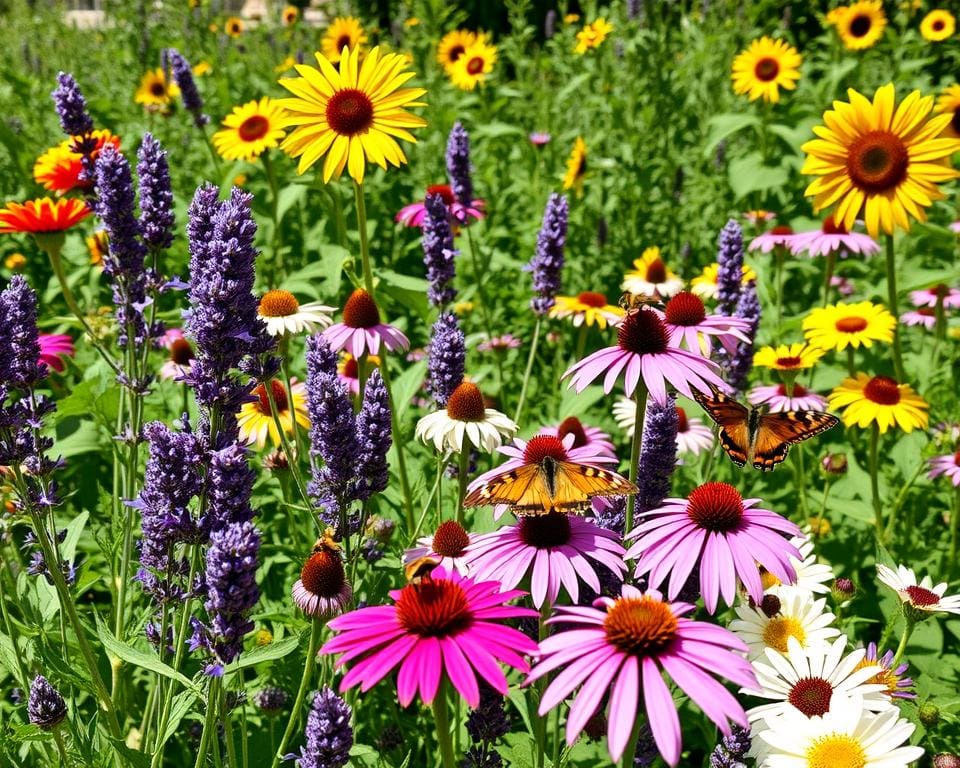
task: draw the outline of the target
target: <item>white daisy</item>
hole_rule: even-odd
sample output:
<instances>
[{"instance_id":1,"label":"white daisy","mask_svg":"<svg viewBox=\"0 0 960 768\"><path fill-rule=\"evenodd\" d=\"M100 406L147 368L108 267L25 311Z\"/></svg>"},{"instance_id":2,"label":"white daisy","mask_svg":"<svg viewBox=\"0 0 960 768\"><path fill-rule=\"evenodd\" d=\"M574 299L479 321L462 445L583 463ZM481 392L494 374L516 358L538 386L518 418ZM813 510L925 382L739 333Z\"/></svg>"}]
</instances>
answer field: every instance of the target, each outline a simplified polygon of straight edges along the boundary
<instances>
[{"instance_id":1,"label":"white daisy","mask_svg":"<svg viewBox=\"0 0 960 768\"><path fill-rule=\"evenodd\" d=\"M913 724L899 717L899 710L894 708L877 714L866 711L859 696L851 696L847 706L835 708L822 717L808 718L798 711L791 711L776 719L769 729L759 732L757 741L763 741L766 748L760 747L763 757L757 764L759 768L824 768L828 766L859 768L905 768L924 754L923 747L900 746L909 739L915 728Z\"/></svg>"},{"instance_id":2,"label":"white daisy","mask_svg":"<svg viewBox=\"0 0 960 768\"><path fill-rule=\"evenodd\" d=\"M688 417L684 409L680 407L676 407L678 418L677 448L680 453L689 453L697 456L703 451L710 449L713 444L713 431L698 417ZM635 413L636 405L634 401L621 395L613 406L613 416L619 427L625 431L628 437L632 437L635 427Z\"/></svg>"},{"instance_id":3,"label":"white daisy","mask_svg":"<svg viewBox=\"0 0 960 768\"><path fill-rule=\"evenodd\" d=\"M337 311L335 307L331 307L315 302L300 304L291 292L276 288L264 294L258 306L258 317L265 322L268 333L273 336L281 336L286 334L313 333L318 327L324 329L333 323L330 313Z\"/></svg>"},{"instance_id":4,"label":"white daisy","mask_svg":"<svg viewBox=\"0 0 960 768\"><path fill-rule=\"evenodd\" d=\"M781 597L767 594L761 606L751 607L746 603L735 608L739 618L730 622L729 629L738 635L749 647L748 658L752 661L763 656L765 648L772 648L786 654L788 650L788 639L793 637L803 649L813 648L840 634L839 630L831 626L835 619L834 615L826 610L826 598L815 600L805 592L792 592Z\"/></svg>"},{"instance_id":5,"label":"white daisy","mask_svg":"<svg viewBox=\"0 0 960 768\"><path fill-rule=\"evenodd\" d=\"M469 382L461 382L448 399L447 408L428 415L420 419L415 430L416 437L426 443L433 443L438 452L452 452L459 453L471 446L492 453L502 444L503 438L512 436L517 430L517 425L503 413L493 409L485 408L482 395L476 385Z\"/></svg>"},{"instance_id":6,"label":"white daisy","mask_svg":"<svg viewBox=\"0 0 960 768\"><path fill-rule=\"evenodd\" d=\"M811 593L826 594L830 592L829 583L833 581L835 577L830 565L818 563L814 550L814 544L807 535L803 535L792 537L789 543L797 547L802 557L802 561L790 556L789 562L796 572L796 581L789 585L784 584L772 574L761 569L761 579L766 593L781 597L790 590Z\"/></svg>"},{"instance_id":7,"label":"white daisy","mask_svg":"<svg viewBox=\"0 0 960 768\"><path fill-rule=\"evenodd\" d=\"M457 521L449 520L442 523L432 536L421 537L416 542L422 546L406 550L402 560L405 565L422 557L430 557L438 561L438 565L443 567L449 572L456 571L462 575L467 575L469 570L464 554L465 548L473 541L471 536Z\"/></svg>"},{"instance_id":8,"label":"white daisy","mask_svg":"<svg viewBox=\"0 0 960 768\"><path fill-rule=\"evenodd\" d=\"M897 592L901 602L923 612L948 612L960 615L960 595L944 597L948 583L942 582L934 586L931 577L928 575L918 582L916 574L913 570L899 564L896 572L884 565L878 563L877 568L879 580Z\"/></svg>"}]
</instances>

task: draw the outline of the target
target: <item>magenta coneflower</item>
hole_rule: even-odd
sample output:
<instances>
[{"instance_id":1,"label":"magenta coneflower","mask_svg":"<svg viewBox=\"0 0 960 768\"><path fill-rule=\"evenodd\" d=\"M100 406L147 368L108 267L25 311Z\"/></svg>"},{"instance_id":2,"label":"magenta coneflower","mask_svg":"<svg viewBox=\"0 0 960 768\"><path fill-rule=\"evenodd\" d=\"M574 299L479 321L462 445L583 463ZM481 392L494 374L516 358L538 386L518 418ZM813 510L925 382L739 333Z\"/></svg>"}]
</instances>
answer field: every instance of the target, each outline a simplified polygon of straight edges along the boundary
<instances>
[{"instance_id":1,"label":"magenta coneflower","mask_svg":"<svg viewBox=\"0 0 960 768\"><path fill-rule=\"evenodd\" d=\"M907 326L923 326L926 330L931 330L935 328L937 320L935 310L927 307L922 307L915 310L907 311L900 315L900 321Z\"/></svg>"},{"instance_id":2,"label":"magenta coneflower","mask_svg":"<svg viewBox=\"0 0 960 768\"><path fill-rule=\"evenodd\" d=\"M932 479L943 475L947 477L954 486L960 486L960 449L952 454L937 456L933 457L928 460L931 468L928 477Z\"/></svg>"},{"instance_id":3,"label":"magenta coneflower","mask_svg":"<svg viewBox=\"0 0 960 768\"><path fill-rule=\"evenodd\" d=\"M427 187L425 197L434 194L439 194L443 200L451 217L455 222L464 223L469 218L477 220L484 218L485 200L473 200L468 206L456 199L453 189L449 185L441 184ZM395 216L397 222L410 227L422 227L426 214L425 200L421 200L403 207Z\"/></svg>"},{"instance_id":4,"label":"magenta coneflower","mask_svg":"<svg viewBox=\"0 0 960 768\"><path fill-rule=\"evenodd\" d=\"M449 520L442 523L438 527L433 536L421 537L416 542L422 546L409 549L404 553L403 562L408 563L423 557L429 557L438 561L438 565L443 567L449 572L455 571L463 575L468 575L469 571L466 555L467 548L471 543L472 537L460 524L453 520Z\"/></svg>"},{"instance_id":5,"label":"magenta coneflower","mask_svg":"<svg viewBox=\"0 0 960 768\"><path fill-rule=\"evenodd\" d=\"M792 394L788 395L785 383L768 386L759 385L753 388L747 395L749 402L755 405L766 405L771 412L782 412L800 410L826 410L827 402L825 398L797 384L792 386Z\"/></svg>"},{"instance_id":6,"label":"magenta coneflower","mask_svg":"<svg viewBox=\"0 0 960 768\"><path fill-rule=\"evenodd\" d=\"M292 589L293 600L305 614L314 618L324 618L341 614L352 598L352 589L347 582L339 547L330 539L326 537L317 542L311 554L302 567L300 579L296 581Z\"/></svg>"},{"instance_id":7,"label":"magenta coneflower","mask_svg":"<svg viewBox=\"0 0 960 768\"><path fill-rule=\"evenodd\" d=\"M504 351L521 347L521 340L508 333L500 336L493 337L483 341L477 345L477 351L483 352L498 351Z\"/></svg>"},{"instance_id":8,"label":"magenta coneflower","mask_svg":"<svg viewBox=\"0 0 960 768\"><path fill-rule=\"evenodd\" d=\"M329 654L340 653L337 667L356 660L341 682L340 690L345 691L359 683L361 692L366 692L398 667L397 694L401 706L407 707L418 693L425 704L430 704L437 695L442 680L447 679L471 707L477 707L480 699L477 677L504 696L508 691L508 684L499 662L526 673L530 668L523 656L536 653L537 645L524 634L499 622L506 619L538 616L536 611L506 604L525 593L518 590L500 592L497 582L478 582L439 566L427 577L390 592L394 604L359 609L333 619L327 626L339 633L322 647L320 653Z\"/></svg>"},{"instance_id":9,"label":"magenta coneflower","mask_svg":"<svg viewBox=\"0 0 960 768\"><path fill-rule=\"evenodd\" d=\"M617 534L578 516L558 513L544 515L522 516L516 523L501 528L497 531L476 536L467 549L467 563L475 578L501 582L501 590L511 590L529 576L533 604L539 609L545 604L555 604L562 584L574 604L579 600L579 580L583 580L596 594L602 591L595 563L603 565L621 579L627 570L623 560L624 551Z\"/></svg>"},{"instance_id":10,"label":"magenta coneflower","mask_svg":"<svg viewBox=\"0 0 960 768\"><path fill-rule=\"evenodd\" d=\"M755 689L757 684L751 665L740 655L748 649L737 637L724 628L684 617L695 608L691 604L666 602L657 590L644 592L625 584L620 598L599 598L592 607L557 607L557 613L547 623L574 624L577 628L551 635L540 644L540 659L526 680L527 684L563 667L548 686L540 702L539 715L545 715L580 687L569 711L566 729L567 742L571 746L599 707L606 693L610 691L607 719L608 752L615 763L622 757L641 707L645 711L658 750L670 766L678 765L681 749L681 729L674 699L662 676L664 671L702 710L724 734L730 735L729 720L747 728L746 713L731 693L711 676L721 670L726 678L745 688Z\"/></svg>"},{"instance_id":11,"label":"magenta coneflower","mask_svg":"<svg viewBox=\"0 0 960 768\"><path fill-rule=\"evenodd\" d=\"M714 336L730 354L734 353L741 343L750 343L750 339L746 334L750 327L750 322L740 318L717 315L707 315L704 303L698 296L689 292L680 292L671 298L667 303L662 314L668 333L668 341L671 346L683 348L703 356L710 356Z\"/></svg>"},{"instance_id":12,"label":"magenta coneflower","mask_svg":"<svg viewBox=\"0 0 960 768\"><path fill-rule=\"evenodd\" d=\"M381 322L379 310L371 295L364 289L356 289L347 300L343 310L343 322L334 324L322 332L333 351L348 350L357 360L368 351L372 355L378 355L381 343L390 351L401 349L406 350L409 346L409 341L403 333L392 326Z\"/></svg>"},{"instance_id":13,"label":"magenta coneflower","mask_svg":"<svg viewBox=\"0 0 960 768\"><path fill-rule=\"evenodd\" d=\"M777 226L764 233L754 238L748 247L749 251L760 250L764 253L768 253L777 247L788 249L792 247L794 240L796 236L792 228L788 226Z\"/></svg>"},{"instance_id":14,"label":"magenta coneflower","mask_svg":"<svg viewBox=\"0 0 960 768\"><path fill-rule=\"evenodd\" d=\"M573 435L574 439L571 448L577 448L588 447L601 454L605 454L612 459L618 460L615 447L609 434L599 428L585 425L574 415L563 420L558 426L542 427L539 434L555 436L562 441L569 435Z\"/></svg>"},{"instance_id":15,"label":"magenta coneflower","mask_svg":"<svg viewBox=\"0 0 960 768\"><path fill-rule=\"evenodd\" d=\"M950 228L953 232L960 233L960 221L954 221L956 222L952 222L949 226Z\"/></svg>"},{"instance_id":16,"label":"magenta coneflower","mask_svg":"<svg viewBox=\"0 0 960 768\"><path fill-rule=\"evenodd\" d=\"M691 399L693 388L709 395L712 388L727 389L718 375L719 366L698 354L670 346L667 326L656 311L643 308L627 315L617 328L617 345L599 350L575 364L563 374L562 378L571 377L570 385L579 393L600 376L604 375L603 387L606 394L610 392L621 372L625 373L625 395L632 396L641 378L651 397L661 405L666 403L666 382Z\"/></svg>"},{"instance_id":17,"label":"magenta coneflower","mask_svg":"<svg viewBox=\"0 0 960 768\"><path fill-rule=\"evenodd\" d=\"M793 238L791 248L794 254L806 253L809 257L824 256L836 253L842 258L853 253L869 256L879 252L880 248L879 244L868 235L850 232L841 224L836 223L832 215L828 215L823 221L821 229L798 233Z\"/></svg>"},{"instance_id":18,"label":"magenta coneflower","mask_svg":"<svg viewBox=\"0 0 960 768\"><path fill-rule=\"evenodd\" d=\"M63 356L74 357L75 351L71 336L60 334L38 334L38 340L40 350L39 361L45 364L48 368L61 373L65 370L66 365Z\"/></svg>"},{"instance_id":19,"label":"magenta coneflower","mask_svg":"<svg viewBox=\"0 0 960 768\"><path fill-rule=\"evenodd\" d=\"M942 283L925 289L910 292L910 298L913 304L918 307L926 307L935 308L939 299L942 298L944 308L960 308L960 289L951 288Z\"/></svg>"},{"instance_id":20,"label":"magenta coneflower","mask_svg":"<svg viewBox=\"0 0 960 768\"><path fill-rule=\"evenodd\" d=\"M170 357L162 365L159 372L160 378L166 380L178 380L187 375L191 370L195 355L193 348L180 329L168 329L161 338L161 344L169 350Z\"/></svg>"},{"instance_id":21,"label":"magenta coneflower","mask_svg":"<svg viewBox=\"0 0 960 768\"><path fill-rule=\"evenodd\" d=\"M679 593L695 566L699 564L700 588L708 612L714 613L721 593L726 605L732 605L736 596L738 577L751 597L758 604L763 598L764 590L757 564L787 584L792 584L797 576L789 558L802 559L799 550L784 537L800 535L800 530L795 524L768 510L756 508L759 499L744 499L732 485L720 482L709 482L694 489L686 499L669 498L662 507L645 512L646 520L624 537L637 539L627 552L626 559L639 559L635 573L636 578L648 574L648 583L656 588L670 575L668 594L672 600Z\"/></svg>"}]
</instances>

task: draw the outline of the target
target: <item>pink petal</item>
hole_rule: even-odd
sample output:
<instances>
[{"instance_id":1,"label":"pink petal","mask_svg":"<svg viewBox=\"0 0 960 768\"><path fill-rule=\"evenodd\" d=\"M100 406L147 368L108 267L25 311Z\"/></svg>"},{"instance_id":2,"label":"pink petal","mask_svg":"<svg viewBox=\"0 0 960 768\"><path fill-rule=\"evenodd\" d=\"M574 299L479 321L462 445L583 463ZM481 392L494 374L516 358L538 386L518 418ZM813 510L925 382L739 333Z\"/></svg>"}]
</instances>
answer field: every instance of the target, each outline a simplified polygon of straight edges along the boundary
<instances>
[{"instance_id":1,"label":"pink petal","mask_svg":"<svg viewBox=\"0 0 960 768\"><path fill-rule=\"evenodd\" d=\"M463 697L470 707L477 707L479 703L479 688L472 668L464 656L455 639L447 637L439 641L443 654L443 664L453 686Z\"/></svg>"},{"instance_id":2,"label":"pink petal","mask_svg":"<svg viewBox=\"0 0 960 768\"><path fill-rule=\"evenodd\" d=\"M619 762L631 734L636 720L640 681L640 672L637 657L627 656L613 685L608 711L608 749L613 762Z\"/></svg>"},{"instance_id":3,"label":"pink petal","mask_svg":"<svg viewBox=\"0 0 960 768\"><path fill-rule=\"evenodd\" d=\"M654 660L650 658L643 658L643 679L644 701L652 734L660 754L670 766L676 766L679 761L681 745L681 738L679 718L674 702Z\"/></svg>"}]
</instances>

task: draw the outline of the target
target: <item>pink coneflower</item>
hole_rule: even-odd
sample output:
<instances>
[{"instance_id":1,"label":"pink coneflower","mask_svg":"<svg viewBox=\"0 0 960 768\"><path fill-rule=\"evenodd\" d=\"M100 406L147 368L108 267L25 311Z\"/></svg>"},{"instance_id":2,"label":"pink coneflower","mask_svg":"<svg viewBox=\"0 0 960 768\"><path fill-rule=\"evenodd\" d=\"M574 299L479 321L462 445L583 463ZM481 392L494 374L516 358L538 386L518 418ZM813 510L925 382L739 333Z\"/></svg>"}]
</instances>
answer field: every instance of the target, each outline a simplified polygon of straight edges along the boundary
<instances>
[{"instance_id":1,"label":"pink coneflower","mask_svg":"<svg viewBox=\"0 0 960 768\"><path fill-rule=\"evenodd\" d=\"M440 184L428 186L426 190L426 195L439 194L442 198L452 219L456 222L463 223L470 218L477 220L484 218L485 200L473 200L469 205L465 205L456 199L454 192L449 185ZM395 216L397 222L410 227L422 227L426 216L425 201L419 201L403 207Z\"/></svg>"},{"instance_id":2,"label":"pink coneflower","mask_svg":"<svg viewBox=\"0 0 960 768\"><path fill-rule=\"evenodd\" d=\"M483 352L498 351L504 351L521 347L521 341L511 334L507 333L500 336L493 337L482 342L477 345L477 351Z\"/></svg>"},{"instance_id":3,"label":"pink coneflower","mask_svg":"<svg viewBox=\"0 0 960 768\"><path fill-rule=\"evenodd\" d=\"M71 337L63 334L38 334L38 341L40 349L39 361L51 369L61 373L65 370L66 366L63 356L74 357L75 349Z\"/></svg>"},{"instance_id":4,"label":"pink coneflower","mask_svg":"<svg viewBox=\"0 0 960 768\"><path fill-rule=\"evenodd\" d=\"M292 589L292 598L299 608L307 615L314 618L324 618L339 615L352 599L352 589L347 582L339 547L330 539L326 537L317 542L311 554L302 567L300 579L296 581Z\"/></svg>"},{"instance_id":5,"label":"pink coneflower","mask_svg":"<svg viewBox=\"0 0 960 768\"><path fill-rule=\"evenodd\" d=\"M954 221L956 222L952 222L949 226L950 228L953 232L960 233L960 221Z\"/></svg>"},{"instance_id":6,"label":"pink coneflower","mask_svg":"<svg viewBox=\"0 0 960 768\"><path fill-rule=\"evenodd\" d=\"M525 593L518 590L500 592L497 582L479 582L439 566L421 580L389 592L394 604L359 609L333 619L327 626L340 633L322 647L320 653L328 654L341 653L337 666L356 661L341 681L340 690L344 691L358 684L364 693L398 667L397 694L401 706L407 707L418 693L425 704L430 704L437 694L442 679L447 679L471 707L477 707L480 699L477 676L503 696L509 691L507 681L498 662L525 672L530 668L522 656L536 653L537 645L524 634L499 622L506 619L538 616L536 611L506 604Z\"/></svg>"},{"instance_id":7,"label":"pink coneflower","mask_svg":"<svg viewBox=\"0 0 960 768\"><path fill-rule=\"evenodd\" d=\"M402 332L390 325L381 323L379 309L367 290L357 288L349 297L343 309L343 322L334 324L322 332L332 349L336 352L346 348L355 358L360 359L368 350L371 355L378 355L381 343L390 351L401 349L406 350L409 346L409 341Z\"/></svg>"},{"instance_id":8,"label":"pink coneflower","mask_svg":"<svg viewBox=\"0 0 960 768\"><path fill-rule=\"evenodd\" d=\"M878 656L878 648L876 643L870 642L867 647L864 659L860 662L860 666L870 666L876 669L874 676L868 682L886 685L884 693L891 698L908 699L917 699L916 694L911 690L915 682L910 678L904 676L910 667L907 663L902 663L893 668L894 650L887 650L882 656Z\"/></svg>"},{"instance_id":9,"label":"pink coneflower","mask_svg":"<svg viewBox=\"0 0 960 768\"><path fill-rule=\"evenodd\" d=\"M842 259L852 253L869 256L879 252L880 248L879 244L868 235L850 232L841 224L836 224L831 214L824 219L821 229L795 234L790 248L794 254L800 254L806 252L809 257L824 256L837 252Z\"/></svg>"},{"instance_id":10,"label":"pink coneflower","mask_svg":"<svg viewBox=\"0 0 960 768\"><path fill-rule=\"evenodd\" d=\"M922 307L915 310L905 312L900 315L900 321L907 326L923 326L926 330L931 330L935 328L937 320L935 310L926 307Z\"/></svg>"},{"instance_id":11,"label":"pink coneflower","mask_svg":"<svg viewBox=\"0 0 960 768\"><path fill-rule=\"evenodd\" d=\"M558 437L562 441L569 435L573 435L574 439L572 444L572 448L588 447L599 453L605 454L612 459L617 460L616 449L609 434L599 428L585 425L576 416L570 416L563 420L559 425L541 428L540 434Z\"/></svg>"},{"instance_id":12,"label":"pink coneflower","mask_svg":"<svg viewBox=\"0 0 960 768\"><path fill-rule=\"evenodd\" d=\"M666 382L691 399L691 388L709 394L712 388L727 389L717 374L719 365L697 354L670 346L667 326L656 311L643 308L629 313L617 328L617 345L599 350L575 364L563 374L562 378L571 377L570 385L579 393L603 373L604 377L603 387L605 394L610 392L621 372L625 372L625 395L632 396L641 378L651 397L661 405L666 403Z\"/></svg>"},{"instance_id":13,"label":"pink coneflower","mask_svg":"<svg viewBox=\"0 0 960 768\"><path fill-rule=\"evenodd\" d=\"M337 373L339 379L353 396L359 395L359 366L356 358L347 352L343 352L341 358L338 362L337 367Z\"/></svg>"},{"instance_id":14,"label":"pink coneflower","mask_svg":"<svg viewBox=\"0 0 960 768\"><path fill-rule=\"evenodd\" d=\"M792 395L788 395L785 384L781 383L777 385L765 386L760 385L753 388L747 395L749 402L755 405L768 405L770 412L781 412L801 410L826 410L827 402L825 398L797 384L793 385Z\"/></svg>"},{"instance_id":15,"label":"pink coneflower","mask_svg":"<svg viewBox=\"0 0 960 768\"><path fill-rule=\"evenodd\" d=\"M702 451L710 449L713 445L714 439L712 430L698 417L689 417L683 407L676 407L678 421L677 446L678 452L699 455ZM625 430L627 437L632 438L635 427L636 407L633 401L625 397L620 397L614 405L613 410L614 419L621 428Z\"/></svg>"},{"instance_id":16,"label":"pink coneflower","mask_svg":"<svg viewBox=\"0 0 960 768\"><path fill-rule=\"evenodd\" d=\"M544 146L551 141L551 134L544 132L531 132L528 137L530 142L537 148Z\"/></svg>"},{"instance_id":17,"label":"pink coneflower","mask_svg":"<svg viewBox=\"0 0 960 768\"><path fill-rule=\"evenodd\" d=\"M180 329L168 329L161 338L161 344L169 350L170 356L162 365L159 371L160 378L166 380L178 380L187 375L191 370L195 355L193 348Z\"/></svg>"},{"instance_id":18,"label":"pink coneflower","mask_svg":"<svg viewBox=\"0 0 960 768\"><path fill-rule=\"evenodd\" d=\"M686 499L668 498L662 506L644 514L647 519L624 537L637 539L625 555L627 559L639 559L635 573L636 578L649 573L648 583L656 588L670 575L668 594L671 600L678 594L696 565L700 565L700 588L708 611L714 614L721 592L726 605L732 605L736 596L738 576L753 600L758 603L762 600L764 591L757 563L784 583L792 584L797 576L789 558L802 559L799 550L784 537L800 535L800 530L795 524L768 510L756 508L759 499L744 499L732 485L720 482L709 482L694 489Z\"/></svg>"},{"instance_id":19,"label":"pink coneflower","mask_svg":"<svg viewBox=\"0 0 960 768\"><path fill-rule=\"evenodd\" d=\"M691 604L666 602L657 590L643 592L624 584L620 598L599 598L592 607L557 607L557 613L548 623L574 624L577 628L553 634L540 644L540 659L526 680L526 684L564 667L545 690L538 712L542 717L580 687L570 708L566 728L567 744L572 745L599 707L606 693L610 691L607 719L608 750L612 759L618 763L627 745L640 708L645 711L658 750L668 764L674 767L680 761L681 729L674 699L662 676L664 671L724 734L730 734L729 720L747 728L746 713L730 692L711 676L721 670L724 677L745 688L756 689L757 682L751 666L741 655L747 648L737 637L724 628L684 617L695 608Z\"/></svg>"},{"instance_id":20,"label":"pink coneflower","mask_svg":"<svg viewBox=\"0 0 960 768\"><path fill-rule=\"evenodd\" d=\"M517 522L490 533L478 535L467 549L467 563L476 578L501 582L501 590L511 590L529 576L533 604L539 609L545 604L555 604L562 584L574 604L579 600L579 579L597 593L602 590L594 563L603 565L621 579L627 568L623 561L624 550L617 534L578 516L559 513L550 514L521 516Z\"/></svg>"},{"instance_id":21,"label":"pink coneflower","mask_svg":"<svg viewBox=\"0 0 960 768\"><path fill-rule=\"evenodd\" d=\"M416 541L421 546L407 550L403 557L403 562L408 563L422 557L429 557L438 561L438 565L444 567L449 573L454 571L466 576L469 572L466 554L467 547L471 544L472 537L460 524L453 520L443 521L432 536L422 537Z\"/></svg>"},{"instance_id":22,"label":"pink coneflower","mask_svg":"<svg viewBox=\"0 0 960 768\"><path fill-rule=\"evenodd\" d=\"M787 226L777 226L764 233L754 238L748 246L748 251L759 250L764 253L768 253L777 247L788 249L793 246L796 235L791 227Z\"/></svg>"},{"instance_id":23,"label":"pink coneflower","mask_svg":"<svg viewBox=\"0 0 960 768\"><path fill-rule=\"evenodd\" d=\"M928 460L931 468L928 477L932 479L944 475L950 479L951 483L955 486L960 486L960 449L952 454L932 457Z\"/></svg>"},{"instance_id":24,"label":"pink coneflower","mask_svg":"<svg viewBox=\"0 0 960 768\"><path fill-rule=\"evenodd\" d=\"M741 318L716 315L707 315L704 303L698 296L689 292L679 292L667 302L662 314L668 333L668 341L671 346L683 348L703 356L709 356L713 346L714 336L729 353L733 354L741 343L750 343L750 338L745 333L750 327L749 322Z\"/></svg>"},{"instance_id":25,"label":"pink coneflower","mask_svg":"<svg viewBox=\"0 0 960 768\"><path fill-rule=\"evenodd\" d=\"M951 288L944 284L939 284L929 288L910 292L910 298L914 305L918 307L928 307L935 308L940 297L943 299L943 306L946 308L960 308L960 289Z\"/></svg>"}]
</instances>

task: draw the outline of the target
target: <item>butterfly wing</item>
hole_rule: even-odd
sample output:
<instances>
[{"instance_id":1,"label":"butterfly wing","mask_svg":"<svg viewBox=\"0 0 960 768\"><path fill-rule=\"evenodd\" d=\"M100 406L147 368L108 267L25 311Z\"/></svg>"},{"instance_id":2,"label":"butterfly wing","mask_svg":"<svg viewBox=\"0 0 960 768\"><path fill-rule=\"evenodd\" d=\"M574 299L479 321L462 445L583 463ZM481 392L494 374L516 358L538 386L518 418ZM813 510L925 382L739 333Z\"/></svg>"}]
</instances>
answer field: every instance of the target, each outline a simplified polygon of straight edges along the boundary
<instances>
[{"instance_id":1,"label":"butterfly wing","mask_svg":"<svg viewBox=\"0 0 960 768\"><path fill-rule=\"evenodd\" d=\"M487 482L467 495L464 501L464 507L505 504L512 507L532 504L534 499L542 497L546 490L542 478L539 478L541 467L537 464L528 464L505 472L492 478Z\"/></svg>"},{"instance_id":2,"label":"butterfly wing","mask_svg":"<svg viewBox=\"0 0 960 768\"><path fill-rule=\"evenodd\" d=\"M549 501L550 509L545 511L573 511L585 508L593 497L605 497L632 494L637 492L637 487L626 478L618 474L602 468L565 461L556 462L554 482L554 492Z\"/></svg>"},{"instance_id":3,"label":"butterfly wing","mask_svg":"<svg viewBox=\"0 0 960 768\"><path fill-rule=\"evenodd\" d=\"M710 396L694 391L694 398L712 420L720 427L719 438L722 446L729 457L737 466L742 467L746 464L750 450L749 412L747 408L718 390L714 390Z\"/></svg>"},{"instance_id":4,"label":"butterfly wing","mask_svg":"<svg viewBox=\"0 0 960 768\"><path fill-rule=\"evenodd\" d=\"M804 411L800 410L760 415L754 447L754 467L762 471L770 471L787 457L789 446L810 438L831 428L838 423L838 419L833 415L817 411Z\"/></svg>"}]
</instances>

